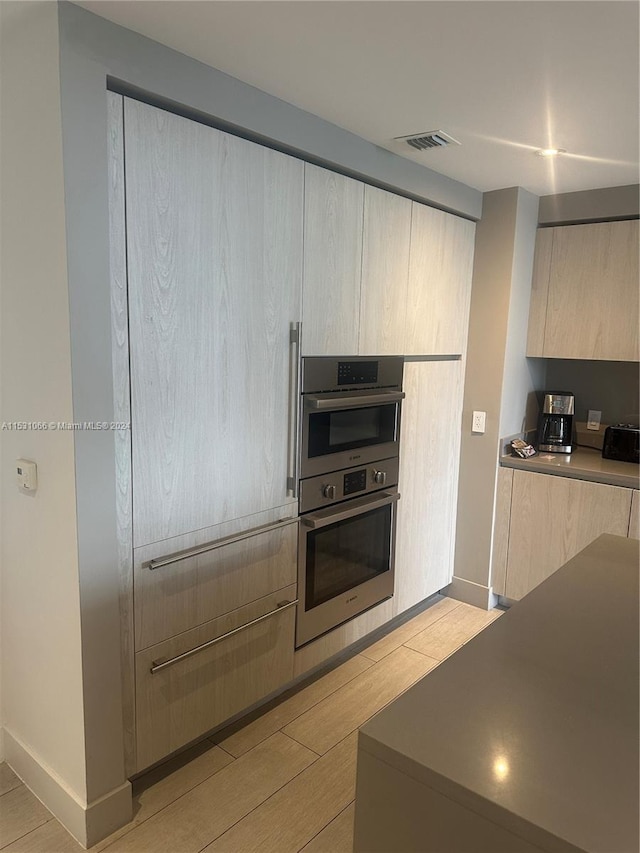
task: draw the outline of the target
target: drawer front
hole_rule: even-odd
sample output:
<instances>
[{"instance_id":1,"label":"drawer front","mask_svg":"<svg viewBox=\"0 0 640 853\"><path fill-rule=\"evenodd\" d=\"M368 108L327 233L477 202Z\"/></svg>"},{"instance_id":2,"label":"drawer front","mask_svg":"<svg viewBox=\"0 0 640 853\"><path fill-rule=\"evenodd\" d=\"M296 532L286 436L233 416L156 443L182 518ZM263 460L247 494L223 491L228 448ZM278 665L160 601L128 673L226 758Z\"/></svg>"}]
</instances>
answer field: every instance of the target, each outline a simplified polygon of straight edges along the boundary
<instances>
[{"instance_id":1,"label":"drawer front","mask_svg":"<svg viewBox=\"0 0 640 853\"><path fill-rule=\"evenodd\" d=\"M257 528L215 543L208 550L164 563L160 558L158 567L154 569L155 562L137 560L134 568L135 638L136 650L139 651L246 605L296 582L297 566L297 520L293 519L282 526L269 526L262 532Z\"/></svg>"},{"instance_id":2,"label":"drawer front","mask_svg":"<svg viewBox=\"0 0 640 853\"><path fill-rule=\"evenodd\" d=\"M291 586L263 598L187 633L136 653L136 693L137 771L142 770L207 732L289 682L293 677L295 606L283 607L282 602L295 602L296 586ZM219 638L212 646L206 643Z\"/></svg>"}]
</instances>

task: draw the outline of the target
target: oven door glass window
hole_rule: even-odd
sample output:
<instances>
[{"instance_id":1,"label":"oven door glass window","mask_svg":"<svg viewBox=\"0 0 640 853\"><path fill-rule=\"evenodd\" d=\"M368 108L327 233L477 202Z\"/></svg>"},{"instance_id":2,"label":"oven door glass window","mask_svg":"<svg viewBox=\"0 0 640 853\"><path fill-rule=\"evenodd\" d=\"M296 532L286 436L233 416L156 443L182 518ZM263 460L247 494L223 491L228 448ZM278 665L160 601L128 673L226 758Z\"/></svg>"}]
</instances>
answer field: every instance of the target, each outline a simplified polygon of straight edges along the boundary
<instances>
[{"instance_id":1,"label":"oven door glass window","mask_svg":"<svg viewBox=\"0 0 640 853\"><path fill-rule=\"evenodd\" d=\"M306 534L306 559L305 610L309 610L389 570L390 564L392 519L393 506L388 505L368 511L353 517L327 525L318 530L310 531Z\"/></svg>"},{"instance_id":2,"label":"oven door glass window","mask_svg":"<svg viewBox=\"0 0 640 853\"><path fill-rule=\"evenodd\" d=\"M308 456L312 458L373 445L396 441L397 403L368 407L313 413L309 413L309 427Z\"/></svg>"}]
</instances>

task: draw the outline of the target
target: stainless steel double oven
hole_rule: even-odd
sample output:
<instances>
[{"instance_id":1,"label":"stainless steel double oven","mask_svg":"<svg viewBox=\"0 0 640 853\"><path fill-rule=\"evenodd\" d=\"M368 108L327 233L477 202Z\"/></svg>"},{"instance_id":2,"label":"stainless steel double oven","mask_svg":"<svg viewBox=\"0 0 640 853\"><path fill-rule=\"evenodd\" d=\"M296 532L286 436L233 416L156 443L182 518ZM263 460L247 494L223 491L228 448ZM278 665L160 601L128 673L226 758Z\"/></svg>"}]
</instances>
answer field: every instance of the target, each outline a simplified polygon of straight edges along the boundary
<instances>
[{"instance_id":1,"label":"stainless steel double oven","mask_svg":"<svg viewBox=\"0 0 640 853\"><path fill-rule=\"evenodd\" d=\"M296 647L302 645L393 595L394 585L394 560L398 473L403 361L401 357L353 358L314 357L302 359L300 414L300 508Z\"/></svg>"}]
</instances>

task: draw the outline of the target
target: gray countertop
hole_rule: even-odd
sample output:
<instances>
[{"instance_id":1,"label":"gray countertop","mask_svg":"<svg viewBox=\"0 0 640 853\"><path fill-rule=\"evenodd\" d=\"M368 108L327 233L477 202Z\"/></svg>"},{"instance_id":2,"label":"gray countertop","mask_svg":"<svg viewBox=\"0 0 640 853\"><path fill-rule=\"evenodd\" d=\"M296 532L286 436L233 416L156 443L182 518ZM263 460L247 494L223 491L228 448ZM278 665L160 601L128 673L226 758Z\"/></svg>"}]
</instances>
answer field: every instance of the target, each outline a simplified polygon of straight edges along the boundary
<instances>
[{"instance_id":1,"label":"gray countertop","mask_svg":"<svg viewBox=\"0 0 640 853\"><path fill-rule=\"evenodd\" d=\"M495 622L372 719L360 731L359 748L546 850L577 849L597 853L629 853L638 849L638 647L639 625L638 588L640 542L604 534L519 602Z\"/></svg>"},{"instance_id":2,"label":"gray countertop","mask_svg":"<svg viewBox=\"0 0 640 853\"><path fill-rule=\"evenodd\" d=\"M585 480L636 489L640 488L640 466L633 463L603 459L600 451L589 448L576 448L571 454L541 453L527 459L506 455L500 457L501 466L536 472Z\"/></svg>"}]
</instances>

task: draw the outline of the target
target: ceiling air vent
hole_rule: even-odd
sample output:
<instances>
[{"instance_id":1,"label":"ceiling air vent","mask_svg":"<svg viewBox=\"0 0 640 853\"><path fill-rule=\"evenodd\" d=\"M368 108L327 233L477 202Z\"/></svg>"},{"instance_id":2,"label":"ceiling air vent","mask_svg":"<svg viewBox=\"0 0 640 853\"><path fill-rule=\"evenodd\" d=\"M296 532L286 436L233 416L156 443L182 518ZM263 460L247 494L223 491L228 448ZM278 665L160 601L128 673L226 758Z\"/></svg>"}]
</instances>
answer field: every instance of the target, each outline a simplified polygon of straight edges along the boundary
<instances>
[{"instance_id":1,"label":"ceiling air vent","mask_svg":"<svg viewBox=\"0 0 640 853\"><path fill-rule=\"evenodd\" d=\"M462 144L446 133L441 130L436 130L402 137L396 137L395 141L404 143L419 151L447 146L451 144L459 145Z\"/></svg>"}]
</instances>

